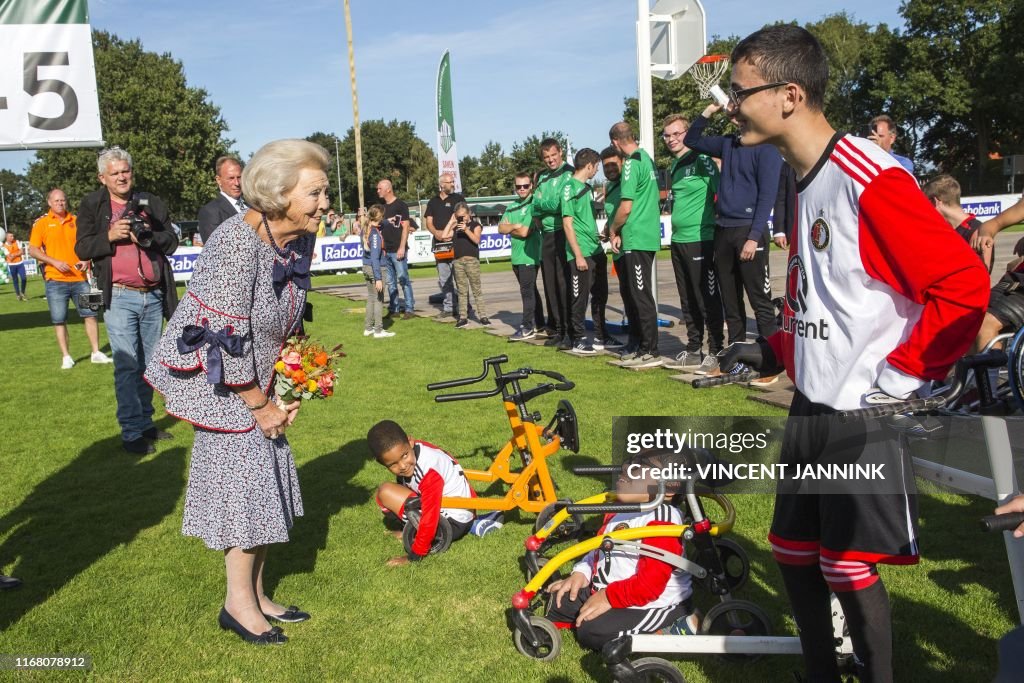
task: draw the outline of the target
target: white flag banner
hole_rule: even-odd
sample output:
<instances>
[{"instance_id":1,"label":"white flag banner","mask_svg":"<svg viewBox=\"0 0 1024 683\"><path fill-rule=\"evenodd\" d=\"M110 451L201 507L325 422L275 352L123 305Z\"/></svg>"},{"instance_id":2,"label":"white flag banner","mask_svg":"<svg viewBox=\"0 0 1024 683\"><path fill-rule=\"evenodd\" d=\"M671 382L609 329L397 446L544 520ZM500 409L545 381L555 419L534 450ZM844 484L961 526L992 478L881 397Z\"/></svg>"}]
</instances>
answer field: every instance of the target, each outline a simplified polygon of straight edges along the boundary
<instances>
[{"instance_id":1,"label":"white flag banner","mask_svg":"<svg viewBox=\"0 0 1024 683\"><path fill-rule=\"evenodd\" d=\"M453 112L452 93L450 73L450 55L447 50L440 60L437 78L436 91L437 133L437 151L439 175L446 173L453 175L455 192L461 193L462 185L459 170Z\"/></svg>"},{"instance_id":2,"label":"white flag banner","mask_svg":"<svg viewBox=\"0 0 1024 683\"><path fill-rule=\"evenodd\" d=\"M102 146L102 137L91 35L86 0L3 0L0 4L0 150L58 147Z\"/></svg>"}]
</instances>

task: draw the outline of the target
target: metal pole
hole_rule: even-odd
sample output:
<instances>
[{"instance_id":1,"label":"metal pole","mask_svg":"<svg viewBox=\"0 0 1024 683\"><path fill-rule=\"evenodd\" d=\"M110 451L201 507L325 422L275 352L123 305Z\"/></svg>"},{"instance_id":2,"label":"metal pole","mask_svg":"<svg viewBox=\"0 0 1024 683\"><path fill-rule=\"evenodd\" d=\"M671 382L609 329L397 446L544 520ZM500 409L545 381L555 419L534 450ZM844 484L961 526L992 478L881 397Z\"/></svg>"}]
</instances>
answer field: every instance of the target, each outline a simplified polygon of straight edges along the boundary
<instances>
[{"instance_id":1,"label":"metal pole","mask_svg":"<svg viewBox=\"0 0 1024 683\"><path fill-rule=\"evenodd\" d=\"M654 159L653 103L651 75L650 47L651 43L650 30L650 5L649 0L637 0L637 68L638 90L639 134L639 143Z\"/></svg>"},{"instance_id":2,"label":"metal pole","mask_svg":"<svg viewBox=\"0 0 1024 683\"><path fill-rule=\"evenodd\" d=\"M349 60L353 110L353 119L356 161L356 166L359 206L365 206L361 145L361 138L358 109L358 99L357 92L351 17L349 0L345 0L344 4Z\"/></svg>"},{"instance_id":3,"label":"metal pole","mask_svg":"<svg viewBox=\"0 0 1024 683\"><path fill-rule=\"evenodd\" d=\"M339 216L344 214L343 208L342 187L340 171L340 161L339 144L337 136L334 136L334 144L336 152L336 168L338 188L337 190L339 205Z\"/></svg>"},{"instance_id":4,"label":"metal pole","mask_svg":"<svg viewBox=\"0 0 1024 683\"><path fill-rule=\"evenodd\" d=\"M0 187L0 206L2 206L3 214L4 231L8 233L8 228L6 214L6 205L4 193L2 184Z\"/></svg>"}]
</instances>

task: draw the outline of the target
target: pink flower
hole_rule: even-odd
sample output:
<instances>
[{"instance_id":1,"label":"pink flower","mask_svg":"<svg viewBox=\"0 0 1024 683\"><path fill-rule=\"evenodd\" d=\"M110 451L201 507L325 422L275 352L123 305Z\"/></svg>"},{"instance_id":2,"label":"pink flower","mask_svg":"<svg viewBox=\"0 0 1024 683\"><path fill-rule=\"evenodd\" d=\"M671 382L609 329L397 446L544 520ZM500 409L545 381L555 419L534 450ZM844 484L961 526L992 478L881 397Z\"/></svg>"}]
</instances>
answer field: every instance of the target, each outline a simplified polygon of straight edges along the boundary
<instances>
[{"instance_id":1,"label":"pink flower","mask_svg":"<svg viewBox=\"0 0 1024 683\"><path fill-rule=\"evenodd\" d=\"M333 375L329 374L325 374L317 378L317 382L319 389L325 393L332 389L334 380Z\"/></svg>"},{"instance_id":2,"label":"pink flower","mask_svg":"<svg viewBox=\"0 0 1024 683\"><path fill-rule=\"evenodd\" d=\"M294 351L286 352L282 357L282 359L287 365L295 367L301 367L301 357L299 353Z\"/></svg>"}]
</instances>

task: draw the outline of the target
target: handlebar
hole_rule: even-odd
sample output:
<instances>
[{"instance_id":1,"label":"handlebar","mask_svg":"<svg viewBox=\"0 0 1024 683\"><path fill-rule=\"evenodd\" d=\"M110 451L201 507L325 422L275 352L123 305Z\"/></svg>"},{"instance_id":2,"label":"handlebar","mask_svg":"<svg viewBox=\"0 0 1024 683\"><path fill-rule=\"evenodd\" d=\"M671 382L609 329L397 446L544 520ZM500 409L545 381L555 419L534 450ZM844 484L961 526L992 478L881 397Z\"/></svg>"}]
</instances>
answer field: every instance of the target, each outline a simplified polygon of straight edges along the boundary
<instances>
[{"instance_id":1,"label":"handlebar","mask_svg":"<svg viewBox=\"0 0 1024 683\"><path fill-rule=\"evenodd\" d=\"M953 382L939 395L923 399L915 399L837 412L840 422L846 422L856 419L881 417L914 412L923 412L940 408L953 403L968 390L967 375L971 370L975 370L975 382L981 394L991 396L988 374L986 370L1005 366L1008 361L1006 353L1002 350L994 349L985 352L961 358L955 365Z\"/></svg>"},{"instance_id":2,"label":"handlebar","mask_svg":"<svg viewBox=\"0 0 1024 683\"><path fill-rule=\"evenodd\" d=\"M733 374L725 374L694 379L691 383L692 388L697 389L712 387L735 383L744 383L760 377L760 372L749 370Z\"/></svg>"},{"instance_id":3,"label":"handlebar","mask_svg":"<svg viewBox=\"0 0 1024 683\"><path fill-rule=\"evenodd\" d=\"M1014 512L997 515L992 515L984 517L980 520L982 530L990 532L995 531L1012 531L1022 524L1024 524L1024 512Z\"/></svg>"},{"instance_id":4,"label":"handlebar","mask_svg":"<svg viewBox=\"0 0 1024 683\"><path fill-rule=\"evenodd\" d=\"M494 356L483 360L483 371L481 375L477 377L459 379L444 381L428 384L426 388L430 391L468 385L482 381L487 377L490 367L509 361L507 355Z\"/></svg>"},{"instance_id":5,"label":"handlebar","mask_svg":"<svg viewBox=\"0 0 1024 683\"><path fill-rule=\"evenodd\" d=\"M574 474L583 476L592 475L603 475L618 474L622 472L622 467L615 465L609 465L607 466L584 466L571 468Z\"/></svg>"},{"instance_id":6,"label":"handlebar","mask_svg":"<svg viewBox=\"0 0 1024 683\"><path fill-rule=\"evenodd\" d=\"M495 368L496 389L486 391L464 392L435 396L434 400L439 403L492 397L501 394L505 385L513 382L525 380L531 375L541 375L555 380L556 384L544 383L530 389L522 390L510 398L523 403L537 396L553 390L568 391L574 388L575 384L560 373L554 371L523 368L506 373L501 372L499 365L508 361L506 354L483 360L483 373L477 377L458 379L432 383L427 385L427 389L431 391L450 388L478 383L486 379L491 367Z\"/></svg>"},{"instance_id":7,"label":"handlebar","mask_svg":"<svg viewBox=\"0 0 1024 683\"><path fill-rule=\"evenodd\" d=\"M639 504L624 504L620 503L600 504L568 504L565 509L571 514L576 513L594 513L598 514L611 513L625 513L648 512L654 510L663 503L665 495L665 480L658 480L658 494L650 502ZM603 469L601 468L578 468L582 469ZM621 468L613 468L617 471L621 471Z\"/></svg>"}]
</instances>

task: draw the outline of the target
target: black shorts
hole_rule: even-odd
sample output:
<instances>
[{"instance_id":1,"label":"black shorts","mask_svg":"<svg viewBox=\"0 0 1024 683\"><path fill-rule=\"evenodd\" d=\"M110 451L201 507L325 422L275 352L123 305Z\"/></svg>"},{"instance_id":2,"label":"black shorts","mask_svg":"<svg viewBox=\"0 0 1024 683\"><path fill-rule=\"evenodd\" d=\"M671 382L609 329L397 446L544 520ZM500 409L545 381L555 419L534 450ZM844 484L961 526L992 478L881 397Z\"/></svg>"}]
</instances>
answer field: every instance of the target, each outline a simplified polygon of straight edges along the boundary
<instances>
[{"instance_id":1,"label":"black shorts","mask_svg":"<svg viewBox=\"0 0 1024 683\"><path fill-rule=\"evenodd\" d=\"M885 481L876 480L800 483L801 488L779 483L769 540L777 561L787 564L817 564L819 555L835 560L854 560L871 563L912 564L918 562L917 503L910 457L899 434L888 428L883 420L864 420L840 423L829 406L813 403L798 391L794 397L784 437L780 461L790 467L823 464L884 463Z\"/></svg>"},{"instance_id":2,"label":"black shorts","mask_svg":"<svg viewBox=\"0 0 1024 683\"><path fill-rule=\"evenodd\" d=\"M991 290L989 305L987 311L1001 322L1010 331L1015 331L1024 326L1024 284L1019 283L1012 274L1008 273L1001 278Z\"/></svg>"},{"instance_id":3,"label":"black shorts","mask_svg":"<svg viewBox=\"0 0 1024 683\"><path fill-rule=\"evenodd\" d=\"M453 534L451 539L454 541L458 540L466 536L470 531L472 527L472 520L465 522L460 522L450 518L446 517L452 529Z\"/></svg>"},{"instance_id":4,"label":"black shorts","mask_svg":"<svg viewBox=\"0 0 1024 683\"><path fill-rule=\"evenodd\" d=\"M693 613L692 599L688 598L681 603L674 606L659 608L613 608L593 619L586 621L576 629L577 641L585 648L598 651L608 642L620 636L643 633L653 633ZM575 628L574 624L580 610L591 594L591 589L584 589L579 592L575 601L570 600L567 592L563 597L560 608L555 606L554 596L549 597L545 616L560 628Z\"/></svg>"}]
</instances>

